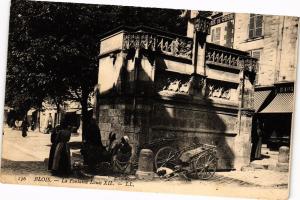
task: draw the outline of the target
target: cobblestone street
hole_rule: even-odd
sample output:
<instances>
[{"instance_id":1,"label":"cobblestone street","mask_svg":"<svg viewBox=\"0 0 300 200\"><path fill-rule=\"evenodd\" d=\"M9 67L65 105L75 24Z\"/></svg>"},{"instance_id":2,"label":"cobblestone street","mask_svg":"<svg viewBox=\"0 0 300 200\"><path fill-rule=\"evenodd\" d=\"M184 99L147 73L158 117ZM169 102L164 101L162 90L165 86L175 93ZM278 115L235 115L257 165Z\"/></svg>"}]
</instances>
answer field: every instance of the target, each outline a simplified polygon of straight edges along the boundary
<instances>
[{"instance_id":1,"label":"cobblestone street","mask_svg":"<svg viewBox=\"0 0 300 200\"><path fill-rule=\"evenodd\" d=\"M176 192L179 185L180 191L189 194L198 194L231 195L230 190L234 189L240 196L244 196L246 191L249 197L255 197L259 194L266 198L274 199L273 197L280 199L287 198L288 192L288 173L284 172L279 172L268 170L257 170L253 171L243 171L217 172L213 178L207 181L193 180L189 182L180 180L173 180L166 182L169 184L162 184L163 180L157 179L151 182L146 182L134 181L135 191L150 191L154 192L157 187L163 188L165 192ZM3 141L1 177L1 181L9 183L17 182L23 184L46 185L71 186L67 184L62 184L63 181L52 176L47 170L45 159L48 155L50 147L50 135L37 132L29 132L26 138L22 138L20 131L13 130L6 128L3 137ZM74 181L75 177L70 177L62 180L69 183L74 187L97 187L97 184L90 185L83 185L80 180ZM119 183L109 187L101 186L102 189L114 189L129 190L130 187L119 187L123 184ZM106 182L106 180L112 180L116 181L121 179L113 177L98 176L93 179ZM82 139L80 136L73 136L71 139L71 144ZM44 177L45 181L35 181L37 177ZM71 145L73 151L79 148ZM25 177L28 182L19 179ZM199 189L194 190L195 186Z\"/></svg>"}]
</instances>

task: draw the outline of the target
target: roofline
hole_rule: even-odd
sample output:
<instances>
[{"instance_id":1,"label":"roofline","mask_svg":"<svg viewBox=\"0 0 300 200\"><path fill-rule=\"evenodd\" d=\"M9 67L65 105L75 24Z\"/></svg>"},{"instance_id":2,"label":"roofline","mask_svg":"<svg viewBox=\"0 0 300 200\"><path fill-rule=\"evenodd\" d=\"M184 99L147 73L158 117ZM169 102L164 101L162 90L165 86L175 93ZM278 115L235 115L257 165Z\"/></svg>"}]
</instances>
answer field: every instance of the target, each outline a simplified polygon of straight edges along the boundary
<instances>
[{"instance_id":1,"label":"roofline","mask_svg":"<svg viewBox=\"0 0 300 200\"><path fill-rule=\"evenodd\" d=\"M142 25L133 27L131 26L123 26L125 25L117 27L116 28L112 30L98 36L98 37L100 40L104 38L114 34L121 31L129 31L133 32L142 31L154 33L163 35L167 35L173 37L178 37L191 38L186 36L174 33L158 29L159 28L155 28L148 26L146 26Z\"/></svg>"},{"instance_id":2,"label":"roofline","mask_svg":"<svg viewBox=\"0 0 300 200\"><path fill-rule=\"evenodd\" d=\"M275 86L274 85L270 85L266 86L267 85L263 86L259 85L260 86L255 86L254 91L260 91L271 90L275 88Z\"/></svg>"},{"instance_id":3,"label":"roofline","mask_svg":"<svg viewBox=\"0 0 300 200\"><path fill-rule=\"evenodd\" d=\"M229 51L234 53L237 54L241 54L243 56L249 56L249 53L245 51L240 50L228 47L226 47L221 45L213 44L215 43L206 42L207 46L213 48L215 47L216 48L219 50Z\"/></svg>"}]
</instances>

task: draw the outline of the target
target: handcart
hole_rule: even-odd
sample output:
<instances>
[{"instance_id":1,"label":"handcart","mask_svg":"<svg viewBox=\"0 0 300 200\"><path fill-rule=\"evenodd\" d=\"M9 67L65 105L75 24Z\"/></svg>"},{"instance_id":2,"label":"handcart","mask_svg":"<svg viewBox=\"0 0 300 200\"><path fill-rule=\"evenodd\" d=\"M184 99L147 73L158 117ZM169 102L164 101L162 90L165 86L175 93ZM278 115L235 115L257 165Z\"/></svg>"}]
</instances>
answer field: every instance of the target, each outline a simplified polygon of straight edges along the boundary
<instances>
[{"instance_id":1,"label":"handcart","mask_svg":"<svg viewBox=\"0 0 300 200\"><path fill-rule=\"evenodd\" d=\"M158 150L155 156L154 163L156 169L167 168L174 170L172 173L167 176L167 178L170 178L176 174L180 174L186 177L191 177L200 179L205 180L210 179L215 174L217 167L217 153L216 146L206 144L198 143L178 150L170 146L166 146Z\"/></svg>"}]
</instances>

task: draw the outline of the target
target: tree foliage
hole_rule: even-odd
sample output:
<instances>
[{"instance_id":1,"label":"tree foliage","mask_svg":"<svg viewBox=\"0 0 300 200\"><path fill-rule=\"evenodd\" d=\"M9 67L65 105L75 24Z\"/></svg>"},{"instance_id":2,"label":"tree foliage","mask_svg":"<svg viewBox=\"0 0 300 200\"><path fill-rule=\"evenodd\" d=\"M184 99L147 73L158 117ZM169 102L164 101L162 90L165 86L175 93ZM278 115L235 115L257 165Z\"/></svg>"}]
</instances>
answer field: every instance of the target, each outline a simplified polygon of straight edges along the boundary
<instances>
[{"instance_id":1,"label":"tree foliage","mask_svg":"<svg viewBox=\"0 0 300 200\"><path fill-rule=\"evenodd\" d=\"M108 31L121 25L127 25L131 26L144 25L150 26L164 30L184 34L186 23L179 18L180 11L176 10L113 6L46 2L42 2L18 0L12 0L11 7L9 38L6 93L6 104L13 107L21 108L27 110L31 107L40 107L46 98L51 99L58 105L67 100L74 100L81 103L84 124L86 123L87 107L87 100L97 82L98 68L98 63L97 56L99 53L99 35Z\"/></svg>"}]
</instances>

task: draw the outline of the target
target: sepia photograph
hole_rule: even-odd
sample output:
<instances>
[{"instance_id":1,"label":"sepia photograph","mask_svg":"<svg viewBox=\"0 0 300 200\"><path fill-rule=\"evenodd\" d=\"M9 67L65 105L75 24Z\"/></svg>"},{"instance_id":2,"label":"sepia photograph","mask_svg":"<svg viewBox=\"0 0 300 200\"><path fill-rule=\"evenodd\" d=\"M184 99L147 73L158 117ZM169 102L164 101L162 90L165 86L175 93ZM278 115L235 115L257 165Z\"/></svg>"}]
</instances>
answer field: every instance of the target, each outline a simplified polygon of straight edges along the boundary
<instances>
[{"instance_id":1,"label":"sepia photograph","mask_svg":"<svg viewBox=\"0 0 300 200\"><path fill-rule=\"evenodd\" d=\"M207 196L267 199L289 199L289 194L292 160L290 155L293 148L293 128L295 123L296 79L296 69L298 64L299 32L299 17L294 16L197 10L157 8L114 5L20 0L11 0L10 5L8 42L3 114L0 183L12 184L78 188Z\"/></svg>"}]
</instances>

